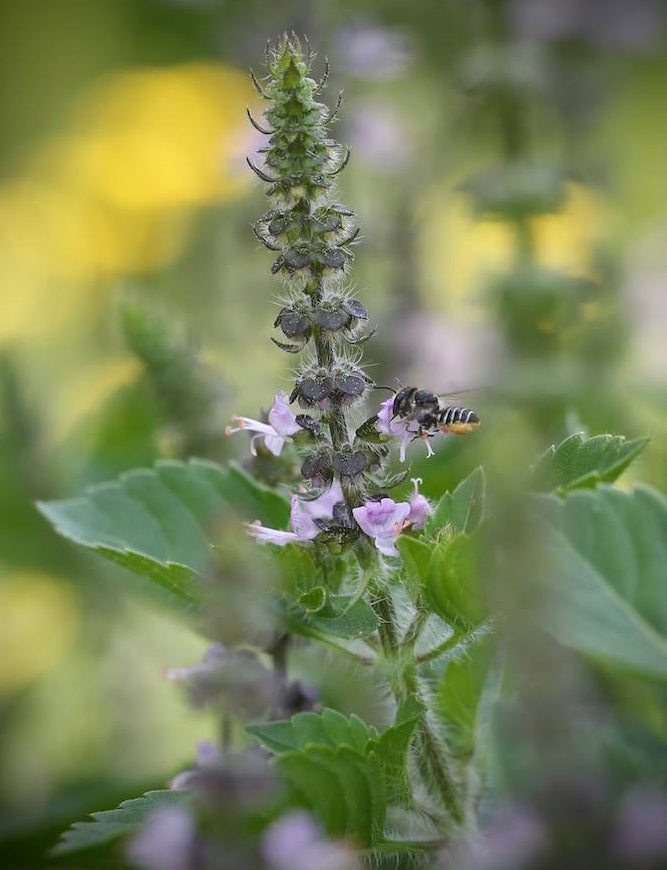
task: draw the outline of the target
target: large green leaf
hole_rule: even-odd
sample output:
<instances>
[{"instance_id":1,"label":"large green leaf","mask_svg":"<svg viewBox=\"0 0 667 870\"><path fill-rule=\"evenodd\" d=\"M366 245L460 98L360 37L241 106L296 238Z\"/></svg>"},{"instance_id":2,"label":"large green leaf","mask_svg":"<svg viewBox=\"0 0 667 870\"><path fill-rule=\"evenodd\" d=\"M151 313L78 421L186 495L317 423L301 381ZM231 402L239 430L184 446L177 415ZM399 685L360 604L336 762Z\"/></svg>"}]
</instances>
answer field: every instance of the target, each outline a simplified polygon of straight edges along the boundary
<instances>
[{"instance_id":1,"label":"large green leaf","mask_svg":"<svg viewBox=\"0 0 667 870\"><path fill-rule=\"evenodd\" d=\"M116 809L91 813L92 821L76 822L64 833L60 841L53 850L52 855L61 855L97 846L127 835L138 829L152 812L160 808L177 806L183 803L185 793L172 790L147 791L143 796L122 802Z\"/></svg>"},{"instance_id":2,"label":"large green leaf","mask_svg":"<svg viewBox=\"0 0 667 870\"><path fill-rule=\"evenodd\" d=\"M539 497L538 502L550 525L546 546L544 620L561 642L576 649L658 678L667 679L667 499L649 487L639 486L629 493L604 485L594 490L578 490L561 499L550 496Z\"/></svg>"},{"instance_id":3,"label":"large green leaf","mask_svg":"<svg viewBox=\"0 0 667 870\"><path fill-rule=\"evenodd\" d=\"M648 442L647 438L628 440L621 436L607 434L587 438L579 432L567 438L557 446L553 445L539 458L533 469L533 487L537 490L546 492L553 491L563 493L575 488L590 487L603 482L612 483L642 451Z\"/></svg>"},{"instance_id":4,"label":"large green leaf","mask_svg":"<svg viewBox=\"0 0 667 870\"><path fill-rule=\"evenodd\" d=\"M477 541L466 534L458 534L449 541L437 544L433 549L424 581L424 593L435 612L458 631L468 632L486 619L488 611L483 592L478 563Z\"/></svg>"},{"instance_id":5,"label":"large green leaf","mask_svg":"<svg viewBox=\"0 0 667 870\"><path fill-rule=\"evenodd\" d=\"M470 475L460 482L454 491L445 493L441 498L432 515L427 521L424 528L424 536L431 537L442 529L449 527L452 532L459 533L471 533L479 527L484 514L486 481L483 469L479 466Z\"/></svg>"},{"instance_id":6,"label":"large green leaf","mask_svg":"<svg viewBox=\"0 0 667 870\"><path fill-rule=\"evenodd\" d=\"M90 487L82 497L38 504L39 509L62 535L137 573L149 577L182 601L192 603L196 599L193 575L205 569L210 560L216 522L230 505L250 518L278 527L285 526L288 516L288 505L280 495L255 481L234 465L224 467L212 462L194 459L188 462L170 461L158 462L153 469L136 470L124 474L116 481Z\"/></svg>"},{"instance_id":7,"label":"large green leaf","mask_svg":"<svg viewBox=\"0 0 667 870\"><path fill-rule=\"evenodd\" d=\"M249 725L246 730L266 748L277 755L276 764L288 781L293 802L306 807L317 814L328 833L336 835L344 834L353 838L361 845L369 846L382 836L386 806L386 786L382 768L375 754L368 751L378 733L355 715L348 717L334 710L325 708L320 714L300 713L287 720Z\"/></svg>"},{"instance_id":8,"label":"large green leaf","mask_svg":"<svg viewBox=\"0 0 667 870\"><path fill-rule=\"evenodd\" d=\"M347 746L333 746L309 744L302 750L284 753L277 757L275 764L285 776L291 788L293 801L315 812L330 835L344 835L350 837L361 846L370 846L383 839L384 822L386 811L386 794L385 783L379 763L375 757L366 755Z\"/></svg>"}]
</instances>

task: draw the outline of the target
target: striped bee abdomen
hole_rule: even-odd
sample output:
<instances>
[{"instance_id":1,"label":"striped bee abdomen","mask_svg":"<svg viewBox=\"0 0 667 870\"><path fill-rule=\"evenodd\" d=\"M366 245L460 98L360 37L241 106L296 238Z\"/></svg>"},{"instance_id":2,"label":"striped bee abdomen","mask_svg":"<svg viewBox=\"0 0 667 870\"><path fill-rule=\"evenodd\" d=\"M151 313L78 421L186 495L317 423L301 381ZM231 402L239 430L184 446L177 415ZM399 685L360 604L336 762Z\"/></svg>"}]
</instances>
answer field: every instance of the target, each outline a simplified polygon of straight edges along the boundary
<instances>
[{"instance_id":1,"label":"striped bee abdomen","mask_svg":"<svg viewBox=\"0 0 667 870\"><path fill-rule=\"evenodd\" d=\"M443 433L462 434L467 434L480 426L480 420L477 414L473 411L464 407L454 406L446 406L441 408L438 417L438 427Z\"/></svg>"}]
</instances>

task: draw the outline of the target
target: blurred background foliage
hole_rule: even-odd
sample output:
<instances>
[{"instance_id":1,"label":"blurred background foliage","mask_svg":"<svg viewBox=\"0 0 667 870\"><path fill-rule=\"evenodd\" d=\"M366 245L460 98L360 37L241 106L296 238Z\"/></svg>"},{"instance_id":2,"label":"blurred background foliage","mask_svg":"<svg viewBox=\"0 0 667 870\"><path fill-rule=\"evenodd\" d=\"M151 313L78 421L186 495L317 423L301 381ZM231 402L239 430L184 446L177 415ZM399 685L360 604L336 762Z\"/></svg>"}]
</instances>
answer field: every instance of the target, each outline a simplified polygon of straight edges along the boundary
<instances>
[{"instance_id":1,"label":"blurred background foliage","mask_svg":"<svg viewBox=\"0 0 667 870\"><path fill-rule=\"evenodd\" d=\"M366 348L377 383L413 382L440 391L483 388L459 399L477 409L485 423L477 438L444 443L428 466L413 458L427 495L436 495L481 462L506 490L549 443L579 429L653 438L631 475L664 486L666 417L667 222L666 6L658 0L477 0L274 2L263 0L25 0L0 6L0 274L0 651L3 831L14 866L26 866L62 823L162 780L191 754L192 739L210 735L213 723L188 711L182 698L160 678L160 668L197 660L204 645L126 575L64 545L33 510L34 499L65 496L159 457L197 455L223 459L246 446L223 441L224 422L233 412L254 415L290 380L283 356L268 342L277 293L249 225L264 209L263 194L243 162L261 143L244 116L262 109L245 70L259 64L266 39L288 28L304 34L333 65L328 100L342 87L347 93L336 136L351 145L353 159L341 180L341 199L356 209L363 232L352 279L380 330ZM657 692L629 677L608 681L598 673L596 689L636 713L622 726L665 738L665 717ZM359 676L335 664L300 663L330 701L371 718L380 699L359 685ZM45 833L25 852L19 843L37 824Z\"/></svg>"}]
</instances>

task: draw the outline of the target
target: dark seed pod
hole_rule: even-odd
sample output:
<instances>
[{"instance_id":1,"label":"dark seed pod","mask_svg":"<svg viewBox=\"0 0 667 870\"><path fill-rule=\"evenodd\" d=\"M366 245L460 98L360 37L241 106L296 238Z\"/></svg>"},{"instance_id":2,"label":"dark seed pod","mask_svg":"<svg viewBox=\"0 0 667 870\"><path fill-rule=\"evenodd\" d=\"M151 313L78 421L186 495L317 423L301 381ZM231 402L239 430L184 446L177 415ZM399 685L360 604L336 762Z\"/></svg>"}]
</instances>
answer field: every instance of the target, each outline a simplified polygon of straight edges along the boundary
<instances>
[{"instance_id":1,"label":"dark seed pod","mask_svg":"<svg viewBox=\"0 0 667 870\"><path fill-rule=\"evenodd\" d=\"M307 377L301 380L297 387L299 400L305 407L309 407L327 398L331 395L333 388L333 381L329 376L320 378Z\"/></svg>"},{"instance_id":2,"label":"dark seed pod","mask_svg":"<svg viewBox=\"0 0 667 870\"><path fill-rule=\"evenodd\" d=\"M333 471L331 465L331 460L329 452L310 455L305 459L301 467L301 473L303 477L315 481L320 481L325 482L331 480L333 476Z\"/></svg>"},{"instance_id":3,"label":"dark seed pod","mask_svg":"<svg viewBox=\"0 0 667 870\"><path fill-rule=\"evenodd\" d=\"M340 269L344 268L348 258L342 250L336 249L329 249L322 252L319 256L319 261L325 266L334 269Z\"/></svg>"},{"instance_id":4,"label":"dark seed pod","mask_svg":"<svg viewBox=\"0 0 667 870\"><path fill-rule=\"evenodd\" d=\"M366 382L362 376L353 374L336 377L333 382L334 389L344 396L353 397L358 397L362 395L366 386Z\"/></svg>"},{"instance_id":5,"label":"dark seed pod","mask_svg":"<svg viewBox=\"0 0 667 870\"><path fill-rule=\"evenodd\" d=\"M356 524L354 520L349 506L343 501L334 505L332 513L332 517L337 526L349 529L355 528Z\"/></svg>"},{"instance_id":6,"label":"dark seed pod","mask_svg":"<svg viewBox=\"0 0 667 870\"><path fill-rule=\"evenodd\" d=\"M338 203L333 203L328 206L329 211L333 212L340 215L347 216L353 216L354 212L346 206L342 204Z\"/></svg>"},{"instance_id":7,"label":"dark seed pod","mask_svg":"<svg viewBox=\"0 0 667 870\"><path fill-rule=\"evenodd\" d=\"M322 428L320 423L311 416L304 414L298 414L295 419L298 425L305 430L309 431L315 438L320 438L322 435Z\"/></svg>"},{"instance_id":8,"label":"dark seed pod","mask_svg":"<svg viewBox=\"0 0 667 870\"><path fill-rule=\"evenodd\" d=\"M341 308L332 310L319 309L315 312L314 317L315 322L324 329L331 331L336 331L341 329L349 324L350 316Z\"/></svg>"},{"instance_id":9,"label":"dark seed pod","mask_svg":"<svg viewBox=\"0 0 667 870\"><path fill-rule=\"evenodd\" d=\"M290 273L307 267L310 263L310 257L308 253L302 252L295 250L289 250L282 257L283 261L282 266L284 266Z\"/></svg>"},{"instance_id":10,"label":"dark seed pod","mask_svg":"<svg viewBox=\"0 0 667 870\"><path fill-rule=\"evenodd\" d=\"M289 308L283 308L274 321L274 327L279 327L287 338L293 338L299 336L305 337L310 334L311 326L309 318L304 315Z\"/></svg>"},{"instance_id":11,"label":"dark seed pod","mask_svg":"<svg viewBox=\"0 0 667 870\"><path fill-rule=\"evenodd\" d=\"M332 460L333 467L342 477L347 476L351 477L363 473L367 466L367 460L365 454L361 451L349 451L351 452L340 453L334 456Z\"/></svg>"},{"instance_id":12,"label":"dark seed pod","mask_svg":"<svg viewBox=\"0 0 667 870\"><path fill-rule=\"evenodd\" d=\"M267 227L269 233L274 237L278 237L284 233L288 226L288 222L284 216L280 216L270 221Z\"/></svg>"},{"instance_id":13,"label":"dark seed pod","mask_svg":"<svg viewBox=\"0 0 667 870\"><path fill-rule=\"evenodd\" d=\"M343 309L352 317L363 320L368 320L368 314L364 305L358 299L348 299L343 304Z\"/></svg>"}]
</instances>

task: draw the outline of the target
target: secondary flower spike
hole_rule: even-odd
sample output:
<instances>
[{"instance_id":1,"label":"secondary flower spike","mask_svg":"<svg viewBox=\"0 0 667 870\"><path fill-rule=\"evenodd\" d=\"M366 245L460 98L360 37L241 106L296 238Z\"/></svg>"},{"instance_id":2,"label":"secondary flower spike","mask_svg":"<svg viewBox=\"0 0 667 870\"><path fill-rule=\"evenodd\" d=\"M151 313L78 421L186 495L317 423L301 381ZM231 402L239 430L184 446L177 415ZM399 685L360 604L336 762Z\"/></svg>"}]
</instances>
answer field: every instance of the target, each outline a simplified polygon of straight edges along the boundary
<instances>
[{"instance_id":1,"label":"secondary flower spike","mask_svg":"<svg viewBox=\"0 0 667 870\"><path fill-rule=\"evenodd\" d=\"M301 429L288 405L288 395L281 390L276 395L268 416L268 424L248 417L236 416L232 418L233 422L238 423L237 427L227 426L224 433L230 435L244 430L256 433L251 440L251 454L256 455L255 441L263 438L266 448L275 456L280 455L284 444L288 440Z\"/></svg>"}]
</instances>

